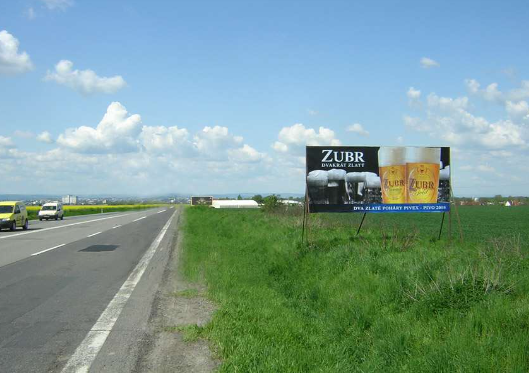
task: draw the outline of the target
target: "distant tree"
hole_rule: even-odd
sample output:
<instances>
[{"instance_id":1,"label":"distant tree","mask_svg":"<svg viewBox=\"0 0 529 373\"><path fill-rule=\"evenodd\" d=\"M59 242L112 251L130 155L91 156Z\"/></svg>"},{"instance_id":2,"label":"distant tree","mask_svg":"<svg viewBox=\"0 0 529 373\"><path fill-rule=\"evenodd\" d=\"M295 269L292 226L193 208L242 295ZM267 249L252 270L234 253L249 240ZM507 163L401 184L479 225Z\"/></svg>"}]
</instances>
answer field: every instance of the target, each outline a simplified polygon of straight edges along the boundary
<instances>
[{"instance_id":1,"label":"distant tree","mask_svg":"<svg viewBox=\"0 0 529 373\"><path fill-rule=\"evenodd\" d=\"M262 196L263 195L257 194L259 195L254 195L252 198L252 200L256 201L258 204L262 204L264 200Z\"/></svg>"},{"instance_id":2,"label":"distant tree","mask_svg":"<svg viewBox=\"0 0 529 373\"><path fill-rule=\"evenodd\" d=\"M242 200L243 199L241 195L239 194L237 198L237 200Z\"/></svg>"},{"instance_id":3,"label":"distant tree","mask_svg":"<svg viewBox=\"0 0 529 373\"><path fill-rule=\"evenodd\" d=\"M494 200L496 203L500 203L502 202L504 198L503 199L502 195L496 195L494 196Z\"/></svg>"},{"instance_id":4,"label":"distant tree","mask_svg":"<svg viewBox=\"0 0 529 373\"><path fill-rule=\"evenodd\" d=\"M273 211L278 209L282 204L279 199L277 195L270 195L266 197L265 197L263 201L263 207L262 211L267 212Z\"/></svg>"}]
</instances>

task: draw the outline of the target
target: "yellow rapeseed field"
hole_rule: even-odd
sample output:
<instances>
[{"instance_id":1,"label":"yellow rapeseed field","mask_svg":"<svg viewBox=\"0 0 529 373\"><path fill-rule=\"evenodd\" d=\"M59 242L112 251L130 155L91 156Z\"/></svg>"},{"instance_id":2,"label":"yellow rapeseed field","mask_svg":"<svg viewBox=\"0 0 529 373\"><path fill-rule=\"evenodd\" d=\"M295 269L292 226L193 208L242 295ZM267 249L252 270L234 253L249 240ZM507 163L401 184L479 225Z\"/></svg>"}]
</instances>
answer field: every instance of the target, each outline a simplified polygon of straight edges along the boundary
<instances>
[{"instance_id":1,"label":"yellow rapeseed field","mask_svg":"<svg viewBox=\"0 0 529 373\"><path fill-rule=\"evenodd\" d=\"M68 205L64 206L64 211L70 211L90 209L105 209L103 210L110 209L120 208L127 209L137 209L152 208L165 206L161 204L142 204L140 205ZM27 210L37 212L41 210L41 206L27 206Z\"/></svg>"},{"instance_id":2,"label":"yellow rapeseed field","mask_svg":"<svg viewBox=\"0 0 529 373\"><path fill-rule=\"evenodd\" d=\"M133 205L68 205L64 206L65 216L83 215L90 214L112 212L119 212L133 210L140 210L159 207L167 206L163 204L135 204ZM41 208L41 206L27 206L27 208L29 219L36 219L37 215Z\"/></svg>"}]
</instances>

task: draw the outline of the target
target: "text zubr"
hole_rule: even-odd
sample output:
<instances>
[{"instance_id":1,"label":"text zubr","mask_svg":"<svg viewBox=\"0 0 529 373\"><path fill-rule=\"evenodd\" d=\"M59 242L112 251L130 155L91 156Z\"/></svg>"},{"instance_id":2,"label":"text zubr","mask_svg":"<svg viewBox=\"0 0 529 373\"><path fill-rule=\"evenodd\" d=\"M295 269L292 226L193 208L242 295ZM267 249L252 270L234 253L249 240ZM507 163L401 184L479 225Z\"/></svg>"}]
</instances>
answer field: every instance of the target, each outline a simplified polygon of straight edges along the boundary
<instances>
[{"instance_id":1,"label":"text zubr","mask_svg":"<svg viewBox=\"0 0 529 373\"><path fill-rule=\"evenodd\" d=\"M331 163L340 163L344 162L347 163L351 162L356 163L360 162L364 163L365 162L363 158L364 155L363 152L336 151L331 150L322 150L323 155L324 153L324 158L322 159L322 163L328 162Z\"/></svg>"}]
</instances>

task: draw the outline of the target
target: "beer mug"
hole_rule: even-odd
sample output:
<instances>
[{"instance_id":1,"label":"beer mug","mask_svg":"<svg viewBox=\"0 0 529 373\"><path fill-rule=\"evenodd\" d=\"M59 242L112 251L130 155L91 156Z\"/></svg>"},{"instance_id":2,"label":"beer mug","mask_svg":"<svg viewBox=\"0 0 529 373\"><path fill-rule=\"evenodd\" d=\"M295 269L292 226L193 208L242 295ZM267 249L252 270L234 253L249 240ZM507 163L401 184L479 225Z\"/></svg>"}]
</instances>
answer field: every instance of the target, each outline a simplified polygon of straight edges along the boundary
<instances>
[{"instance_id":1,"label":"beer mug","mask_svg":"<svg viewBox=\"0 0 529 373\"><path fill-rule=\"evenodd\" d=\"M382 203L387 204L393 204L406 203L406 161L405 157L406 153L406 148L402 147L381 147L378 153L379 173L381 185L382 199Z\"/></svg>"},{"instance_id":2,"label":"beer mug","mask_svg":"<svg viewBox=\"0 0 529 373\"><path fill-rule=\"evenodd\" d=\"M365 181L365 177L364 172L350 172L346 174L345 181L346 192L348 196L348 200L350 204L358 203L362 203L363 197L362 191L363 189L363 185Z\"/></svg>"},{"instance_id":3,"label":"beer mug","mask_svg":"<svg viewBox=\"0 0 529 373\"><path fill-rule=\"evenodd\" d=\"M328 186L329 200L329 204L344 204L344 201L347 197L345 185L345 179L346 171L339 169L332 169L328 171Z\"/></svg>"},{"instance_id":4,"label":"beer mug","mask_svg":"<svg viewBox=\"0 0 529 373\"><path fill-rule=\"evenodd\" d=\"M441 152L440 148L412 147L406 149L407 196L408 203L437 203L438 195L440 164L440 158Z\"/></svg>"},{"instance_id":5,"label":"beer mug","mask_svg":"<svg viewBox=\"0 0 529 373\"><path fill-rule=\"evenodd\" d=\"M363 198L365 203L382 203L381 188L381 180L379 176L375 173L369 172L365 172L365 180L363 194Z\"/></svg>"},{"instance_id":6,"label":"beer mug","mask_svg":"<svg viewBox=\"0 0 529 373\"><path fill-rule=\"evenodd\" d=\"M307 177L307 184L309 197L310 201L314 204L328 204L327 188L328 184L328 172L321 170L310 171Z\"/></svg>"}]
</instances>

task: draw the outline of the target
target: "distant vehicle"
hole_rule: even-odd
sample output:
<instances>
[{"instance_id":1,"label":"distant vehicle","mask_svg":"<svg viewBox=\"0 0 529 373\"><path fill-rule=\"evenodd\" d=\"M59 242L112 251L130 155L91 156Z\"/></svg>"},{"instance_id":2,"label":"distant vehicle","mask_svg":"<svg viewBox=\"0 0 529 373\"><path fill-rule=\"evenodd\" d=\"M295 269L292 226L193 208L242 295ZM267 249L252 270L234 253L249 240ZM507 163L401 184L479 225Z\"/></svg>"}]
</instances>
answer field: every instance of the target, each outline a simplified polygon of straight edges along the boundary
<instances>
[{"instance_id":1,"label":"distant vehicle","mask_svg":"<svg viewBox=\"0 0 529 373\"><path fill-rule=\"evenodd\" d=\"M0 229L8 228L13 231L20 225L24 230L28 230L28 219L26 207L23 202L13 201L4 201L0 203Z\"/></svg>"},{"instance_id":2,"label":"distant vehicle","mask_svg":"<svg viewBox=\"0 0 529 373\"><path fill-rule=\"evenodd\" d=\"M60 218L62 221L64 218L64 209L62 203L58 202L50 202L52 203L48 203L44 204L38 214L38 217L41 222L43 219L50 220L48 219L53 219L57 220Z\"/></svg>"}]
</instances>

